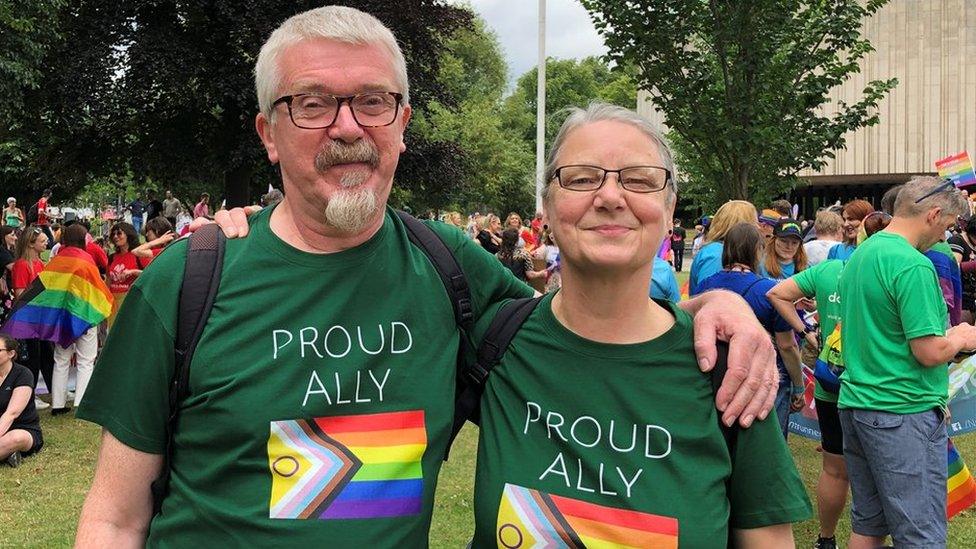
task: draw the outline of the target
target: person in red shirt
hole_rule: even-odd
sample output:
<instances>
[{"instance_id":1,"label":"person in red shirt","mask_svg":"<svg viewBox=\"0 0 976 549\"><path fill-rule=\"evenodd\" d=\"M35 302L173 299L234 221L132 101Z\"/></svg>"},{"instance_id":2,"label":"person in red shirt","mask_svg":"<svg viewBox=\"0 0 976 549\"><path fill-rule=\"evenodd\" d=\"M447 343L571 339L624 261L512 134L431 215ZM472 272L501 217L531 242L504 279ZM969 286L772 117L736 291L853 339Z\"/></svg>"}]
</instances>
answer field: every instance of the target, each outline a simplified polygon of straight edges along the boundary
<instances>
[{"instance_id":1,"label":"person in red shirt","mask_svg":"<svg viewBox=\"0 0 976 549\"><path fill-rule=\"evenodd\" d=\"M16 258L11 269L11 284L15 298L19 298L45 267L39 256L48 246L49 239L43 230L36 226L29 226L17 242ZM43 374L47 388L53 387L53 345L49 342L36 339L23 340L24 348L21 356L23 363L31 372L34 378L35 386L39 378L39 374ZM35 408L44 409L50 406L35 397Z\"/></svg>"},{"instance_id":2,"label":"person in red shirt","mask_svg":"<svg viewBox=\"0 0 976 549\"><path fill-rule=\"evenodd\" d=\"M125 222L119 222L112 226L109 236L115 251L109 258L109 265L106 280L114 299L112 312L108 319L108 327L110 331L118 311L130 288L145 266L145 262L137 257L133 252L140 244L139 237L132 224Z\"/></svg>"},{"instance_id":3,"label":"person in red shirt","mask_svg":"<svg viewBox=\"0 0 976 549\"><path fill-rule=\"evenodd\" d=\"M56 240L54 235L51 231L50 222L50 217L48 213L49 200L52 194L51 189L45 189L43 192L36 205L37 213L37 218L35 224L45 233L48 238L48 248L52 247Z\"/></svg>"},{"instance_id":4,"label":"person in red shirt","mask_svg":"<svg viewBox=\"0 0 976 549\"><path fill-rule=\"evenodd\" d=\"M133 253L142 261L144 266L148 266L149 263L164 250L166 246L176 238L175 234L172 226L166 218L160 216L147 222L145 230L146 242L133 249Z\"/></svg>"}]
</instances>

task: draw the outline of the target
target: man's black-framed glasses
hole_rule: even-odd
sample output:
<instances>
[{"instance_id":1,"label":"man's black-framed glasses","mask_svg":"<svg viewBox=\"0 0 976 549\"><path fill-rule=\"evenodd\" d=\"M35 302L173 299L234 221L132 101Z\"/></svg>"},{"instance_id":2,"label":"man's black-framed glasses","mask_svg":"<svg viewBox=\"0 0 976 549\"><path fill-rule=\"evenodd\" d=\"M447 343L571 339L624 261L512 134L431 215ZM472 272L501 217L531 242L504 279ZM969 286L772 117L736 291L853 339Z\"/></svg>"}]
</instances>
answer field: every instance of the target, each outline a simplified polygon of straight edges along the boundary
<instances>
[{"instance_id":1,"label":"man's black-framed glasses","mask_svg":"<svg viewBox=\"0 0 976 549\"><path fill-rule=\"evenodd\" d=\"M945 179L943 183L932 190L915 201L915 205L926 199L934 195L942 192L949 191L958 190L954 182L950 179Z\"/></svg>"},{"instance_id":2,"label":"man's black-framed glasses","mask_svg":"<svg viewBox=\"0 0 976 549\"><path fill-rule=\"evenodd\" d=\"M368 92L350 96L339 96L317 93L303 93L283 96L272 103L272 108L283 102L287 105L291 120L297 127L305 129L322 129L331 126L337 118L341 104L347 103L357 124L363 127L378 127L387 126L396 121L403 95L395 92Z\"/></svg>"},{"instance_id":3,"label":"man's black-framed glasses","mask_svg":"<svg viewBox=\"0 0 976 549\"><path fill-rule=\"evenodd\" d=\"M598 190L603 186L609 173L617 173L619 184L626 190L637 193L649 193L663 190L671 180L672 174L668 169L657 166L635 166L614 170L608 170L600 167L588 165L567 165L556 169L555 176L560 186L565 189L572 191L584 192Z\"/></svg>"}]
</instances>

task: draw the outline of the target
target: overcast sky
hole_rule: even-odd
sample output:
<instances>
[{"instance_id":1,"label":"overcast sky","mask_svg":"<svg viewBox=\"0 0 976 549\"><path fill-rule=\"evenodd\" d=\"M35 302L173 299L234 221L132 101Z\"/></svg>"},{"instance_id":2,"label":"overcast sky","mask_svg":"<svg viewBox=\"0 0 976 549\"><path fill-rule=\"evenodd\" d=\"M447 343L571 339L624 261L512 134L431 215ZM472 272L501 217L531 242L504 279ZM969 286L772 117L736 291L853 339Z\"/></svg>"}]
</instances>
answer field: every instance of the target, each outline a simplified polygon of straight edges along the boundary
<instances>
[{"instance_id":1,"label":"overcast sky","mask_svg":"<svg viewBox=\"0 0 976 549\"><path fill-rule=\"evenodd\" d=\"M522 74L536 66L538 55L538 0L466 0L497 35L508 64L510 86ZM547 0L546 56L566 59L579 58L607 53L601 37L597 33L585 9L575 0Z\"/></svg>"}]
</instances>

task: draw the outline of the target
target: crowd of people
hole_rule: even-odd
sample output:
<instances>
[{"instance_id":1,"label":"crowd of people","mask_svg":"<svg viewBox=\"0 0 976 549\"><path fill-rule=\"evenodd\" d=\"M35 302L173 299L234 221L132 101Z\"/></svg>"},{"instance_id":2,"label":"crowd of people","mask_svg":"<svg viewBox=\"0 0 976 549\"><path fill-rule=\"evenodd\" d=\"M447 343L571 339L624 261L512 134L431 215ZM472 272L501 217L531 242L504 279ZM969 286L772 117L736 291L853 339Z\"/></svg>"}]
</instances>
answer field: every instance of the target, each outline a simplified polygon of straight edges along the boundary
<instances>
[{"instance_id":1,"label":"crowd of people","mask_svg":"<svg viewBox=\"0 0 976 549\"><path fill-rule=\"evenodd\" d=\"M294 15L271 35L256 61L257 131L272 162L279 165L284 189L261 211L222 210L214 217L226 235L194 347L184 347L183 275L199 240L176 239L176 216L186 209L172 194L129 204L133 223L115 220L102 247L83 220L65 223L58 234L8 207L3 219L4 315L15 319L22 304L55 287L34 283L50 267L72 257L79 276L90 270L100 313L69 340L0 337L0 421L0 456L13 466L43 446L34 387L42 374L52 396L52 414L67 413L67 367L76 364L75 415L103 426L97 469L79 521L76 546L237 544L426 547L438 469L452 442L459 395L475 390L480 429L475 467L473 547L571 545L794 547L792 524L813 516L811 505L786 442L790 414L804 406L804 368L814 370L824 460L817 488L818 548L836 548L835 529L850 490L853 494L851 548L874 549L891 537L897 547L945 547L947 362L964 350L975 350L976 228L966 196L938 178L919 177L888 192L878 211L865 199L822 209L810 224L784 199L762 208L734 199L698 221L692 237L675 217L677 184L671 150L652 124L631 110L600 103L570 110L548 153L541 211L525 225L520 215L448 213L417 228L386 207L411 110L406 65L393 34L376 19L355 9L329 6ZM417 235L418 229L443 242L461 272L447 276ZM692 251L687 297L677 287L689 243ZM191 209L198 219L211 216L207 194ZM511 340L494 350L500 328Z\"/></svg>"}]
</instances>

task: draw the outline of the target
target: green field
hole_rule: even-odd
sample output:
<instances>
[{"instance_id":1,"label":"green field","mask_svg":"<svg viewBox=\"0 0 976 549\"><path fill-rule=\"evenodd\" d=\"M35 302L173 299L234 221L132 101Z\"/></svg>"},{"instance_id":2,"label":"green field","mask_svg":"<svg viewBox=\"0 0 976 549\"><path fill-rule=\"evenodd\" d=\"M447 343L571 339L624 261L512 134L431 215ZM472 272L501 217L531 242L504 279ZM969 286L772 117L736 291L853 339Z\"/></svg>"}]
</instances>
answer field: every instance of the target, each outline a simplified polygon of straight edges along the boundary
<instances>
[{"instance_id":1,"label":"green field","mask_svg":"<svg viewBox=\"0 0 976 549\"><path fill-rule=\"evenodd\" d=\"M52 418L46 411L41 413L46 442L43 452L28 459L18 470L0 466L0 548L29 547L54 548L69 547L72 543L78 517L85 494L91 480L97 451L98 427L72 418L72 414ZM461 435L452 453L451 461L444 465L440 477L431 537L431 547L462 548L471 535L473 527L472 506L473 465L476 443L476 430L468 427ZM814 442L792 435L790 445L805 483L811 495L819 470L820 458ZM949 525L950 548L976 547L976 509L971 508L955 518ZM816 520L796 524L795 531L799 547L810 547L817 534ZM976 434L956 440L959 451L976 464ZM840 524L839 539L843 541L848 538L849 522L845 517Z\"/></svg>"}]
</instances>

